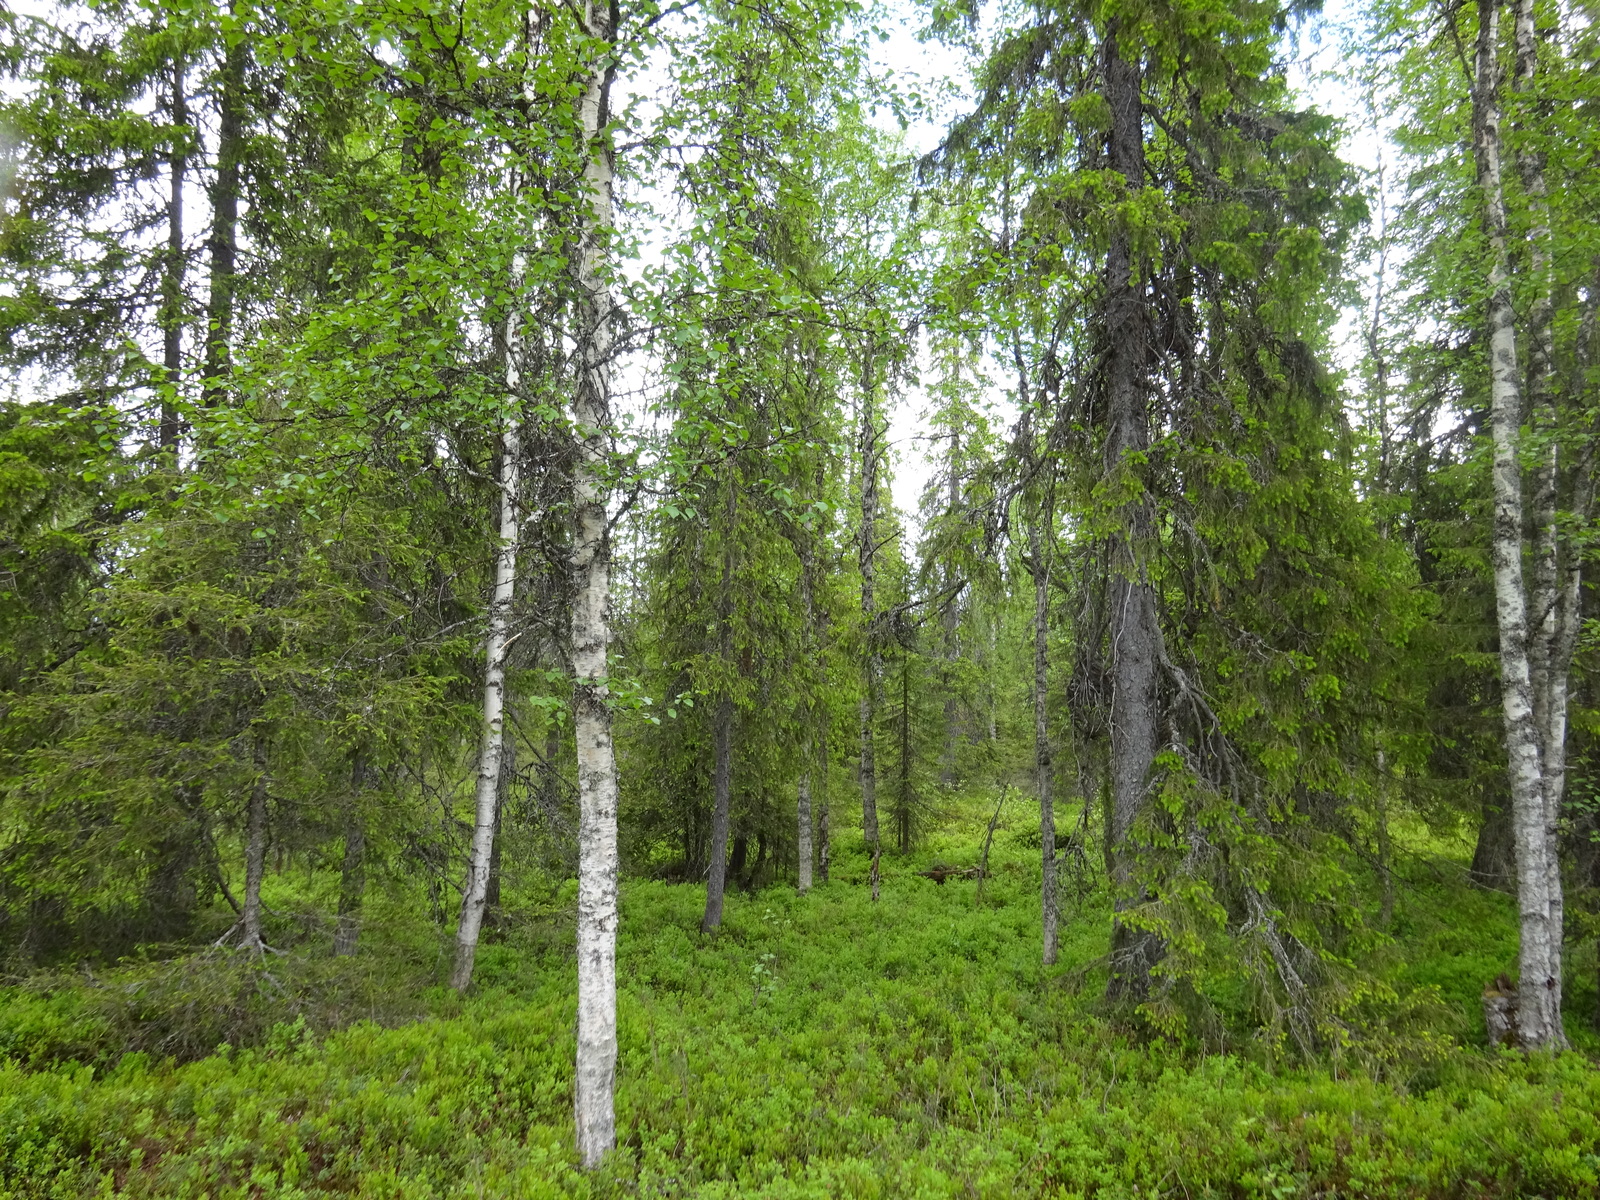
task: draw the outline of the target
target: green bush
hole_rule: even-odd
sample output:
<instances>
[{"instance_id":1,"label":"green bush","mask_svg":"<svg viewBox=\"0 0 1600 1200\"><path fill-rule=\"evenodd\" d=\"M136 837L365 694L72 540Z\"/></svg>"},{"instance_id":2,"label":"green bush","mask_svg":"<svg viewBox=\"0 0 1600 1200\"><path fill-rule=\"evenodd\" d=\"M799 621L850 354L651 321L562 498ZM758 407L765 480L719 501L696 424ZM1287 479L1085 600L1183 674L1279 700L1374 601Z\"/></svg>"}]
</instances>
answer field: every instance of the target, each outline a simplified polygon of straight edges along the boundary
<instances>
[{"instance_id":1,"label":"green bush","mask_svg":"<svg viewBox=\"0 0 1600 1200\"><path fill-rule=\"evenodd\" d=\"M579 1173L570 1144L574 1004L567 917L557 902L521 913L500 944L483 947L478 993L466 1001L416 983L407 999L425 1018L390 1028L368 1019L325 1033L312 1013L289 1008L245 1044L181 1062L172 1051L114 1054L129 1029L83 987L13 994L0 1026L0 1197L623 1197L1064 1197L1367 1198L1587 1197L1600 1194L1600 1074L1580 1055L1528 1059L1473 1050L1465 1019L1432 1031L1431 1050L1381 1060L1382 1073L1270 1068L1270 1055L1207 1053L1202 1045L1145 1040L1098 1012L1100 977L1079 968L1103 953L1103 899L1087 895L1064 930L1062 969L1046 971L1037 964L1037 870L1025 848L1003 850L999 841L982 908L969 880L938 886L915 875L924 860L887 859L882 902L841 881L801 898L784 886L729 899L725 930L708 940L697 933L702 890L646 880L625 883L620 958L619 1150L601 1173ZM1418 1022L1477 1003L1472 972L1501 965L1484 949L1463 966L1427 908L1445 897L1410 893L1402 920L1434 959L1410 959L1397 942L1392 971L1419 984ZM977 851L954 832L935 837L924 855L967 864ZM840 879L862 867L853 848L841 846ZM1508 920L1490 896L1474 919ZM290 956L269 956L265 969L288 971Z\"/></svg>"}]
</instances>

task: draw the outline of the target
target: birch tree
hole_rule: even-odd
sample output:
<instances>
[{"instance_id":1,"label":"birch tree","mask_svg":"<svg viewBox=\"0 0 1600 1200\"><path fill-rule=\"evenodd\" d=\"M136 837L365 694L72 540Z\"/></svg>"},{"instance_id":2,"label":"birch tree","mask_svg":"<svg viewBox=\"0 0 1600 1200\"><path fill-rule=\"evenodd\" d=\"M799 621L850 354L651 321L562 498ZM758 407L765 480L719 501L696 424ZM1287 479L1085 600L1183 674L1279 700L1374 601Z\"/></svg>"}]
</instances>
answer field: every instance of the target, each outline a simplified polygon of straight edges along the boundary
<instances>
[{"instance_id":1,"label":"birch tree","mask_svg":"<svg viewBox=\"0 0 1600 1200\"><path fill-rule=\"evenodd\" d=\"M615 29L613 11L586 0L581 10L586 72L578 108L582 146L586 154L574 271L579 290L578 377L572 405L572 422L579 445L572 475L572 603L570 632L580 815L577 942L578 998L575 1104L578 1152L585 1166L594 1168L615 1145L614 1096L617 1047L615 962L618 908L617 778L608 683L608 652L611 635L609 493L610 375L614 338L608 252L612 232L614 170L609 134Z\"/></svg>"},{"instance_id":2,"label":"birch tree","mask_svg":"<svg viewBox=\"0 0 1600 1200\"><path fill-rule=\"evenodd\" d=\"M482 708L482 726L476 780L473 830L467 876L458 923L451 986L461 993L469 987L486 904L497 828L506 715L506 670L517 567L521 445L516 412L504 417L500 434L496 484L498 511L497 537L492 588L488 611ZM519 392L519 345L515 315L507 318L504 349L507 393L513 404Z\"/></svg>"}]
</instances>

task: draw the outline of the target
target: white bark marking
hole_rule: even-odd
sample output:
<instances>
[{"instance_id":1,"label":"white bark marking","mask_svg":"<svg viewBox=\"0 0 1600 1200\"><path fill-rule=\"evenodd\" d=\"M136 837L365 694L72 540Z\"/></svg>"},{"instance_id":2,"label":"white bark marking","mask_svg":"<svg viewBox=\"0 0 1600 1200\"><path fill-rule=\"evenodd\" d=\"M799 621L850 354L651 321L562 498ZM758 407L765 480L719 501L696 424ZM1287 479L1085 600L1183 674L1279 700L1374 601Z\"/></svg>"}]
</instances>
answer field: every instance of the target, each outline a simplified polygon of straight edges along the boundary
<instances>
[{"instance_id":1,"label":"white bark marking","mask_svg":"<svg viewBox=\"0 0 1600 1200\"><path fill-rule=\"evenodd\" d=\"M515 415L506 417L500 439L498 544L493 591L489 607L481 741L475 798L475 820L466 884L459 918L451 986L460 993L470 986L486 901L495 833L497 800L504 733L505 673L517 558L519 471L521 451L517 420ZM514 396L519 383L515 322L506 322L506 374L508 390Z\"/></svg>"},{"instance_id":2,"label":"white bark marking","mask_svg":"<svg viewBox=\"0 0 1600 1200\"><path fill-rule=\"evenodd\" d=\"M580 451L573 472L574 539L571 565L574 581L570 632L580 813L577 936L578 997L574 1105L577 1147L584 1167L595 1168L615 1144L614 1094L617 1045L615 956L618 913L617 779L607 683L610 618L607 456L608 444L612 301L606 276L607 241L613 222L613 163L605 138L611 70L609 9L587 0L582 10L585 33L596 43L580 106L582 134L588 153L584 172L585 204L575 269L583 323L579 343L579 379L571 411Z\"/></svg>"},{"instance_id":3,"label":"white bark marking","mask_svg":"<svg viewBox=\"0 0 1600 1200\"><path fill-rule=\"evenodd\" d=\"M1480 0L1473 110L1476 169L1484 206L1484 225L1490 248L1487 330L1490 360L1494 506L1493 553L1503 708L1516 852L1520 925L1518 1022L1522 1041L1528 1047L1556 1046L1563 1042L1557 996L1559 929L1552 927L1550 830L1528 650L1527 601L1522 567L1522 476L1520 460L1521 402L1507 248L1507 225L1501 165L1500 100L1501 72L1498 61L1499 6L1496 0Z\"/></svg>"}]
</instances>

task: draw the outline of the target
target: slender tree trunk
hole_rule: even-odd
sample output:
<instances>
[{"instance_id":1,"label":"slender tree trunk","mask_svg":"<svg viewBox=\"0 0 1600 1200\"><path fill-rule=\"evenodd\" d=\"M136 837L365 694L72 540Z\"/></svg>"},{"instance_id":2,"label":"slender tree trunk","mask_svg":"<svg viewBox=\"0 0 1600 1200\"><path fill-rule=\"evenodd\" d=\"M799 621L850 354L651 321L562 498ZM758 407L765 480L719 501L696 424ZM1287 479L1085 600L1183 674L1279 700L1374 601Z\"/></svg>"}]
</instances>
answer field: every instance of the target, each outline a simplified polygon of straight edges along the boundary
<instances>
[{"instance_id":1,"label":"slender tree trunk","mask_svg":"<svg viewBox=\"0 0 1600 1200\"><path fill-rule=\"evenodd\" d=\"M901 683L899 767L900 805L898 837L899 849L903 855L910 852L912 842L915 799L912 778L912 712L910 698L909 651L901 654Z\"/></svg>"},{"instance_id":2,"label":"slender tree trunk","mask_svg":"<svg viewBox=\"0 0 1600 1200\"><path fill-rule=\"evenodd\" d=\"M167 393L162 396L158 436L161 449L175 454L181 432L181 423L177 405L182 378L182 340L185 263L184 232L184 187L187 164L185 133L174 133L175 141L169 158L168 244L163 276L161 323L163 331L163 363ZM180 58L172 65L171 120L176 129L186 127L189 119L185 91L185 68Z\"/></svg>"},{"instance_id":3,"label":"slender tree trunk","mask_svg":"<svg viewBox=\"0 0 1600 1200\"><path fill-rule=\"evenodd\" d=\"M1034 642L1034 682L1033 695L1036 786L1040 804L1042 880L1042 957L1045 965L1054 965L1058 956L1058 923L1056 833L1053 797L1053 765L1047 718L1048 679L1048 571L1045 546L1040 527L1044 518L1041 512L1029 526L1030 551L1034 569L1035 605L1033 626Z\"/></svg>"},{"instance_id":4,"label":"slender tree trunk","mask_svg":"<svg viewBox=\"0 0 1600 1200\"><path fill-rule=\"evenodd\" d=\"M831 852L829 820L829 791L830 763L827 736L825 730L818 740L818 781L817 840L817 882L826 884L829 880Z\"/></svg>"},{"instance_id":5,"label":"slender tree trunk","mask_svg":"<svg viewBox=\"0 0 1600 1200\"><path fill-rule=\"evenodd\" d=\"M802 769L797 791L797 892L806 894L813 886L813 810L811 788L814 744L813 733L816 723L813 699L808 692L799 707L799 719L803 726ZM800 581L804 626L802 645L808 674L818 667L816 616L812 579L814 564L809 531L802 529L796 541L800 565Z\"/></svg>"},{"instance_id":6,"label":"slender tree trunk","mask_svg":"<svg viewBox=\"0 0 1600 1200\"><path fill-rule=\"evenodd\" d=\"M357 952L365 887L365 824L363 819L361 794L366 782L365 757L358 751L353 759L351 795L345 809L344 847L341 868L339 903L334 938L334 952L336 956L352 956Z\"/></svg>"},{"instance_id":7,"label":"slender tree trunk","mask_svg":"<svg viewBox=\"0 0 1600 1200\"><path fill-rule=\"evenodd\" d=\"M1392 867L1392 849L1389 824L1388 807L1389 778L1385 752L1379 748L1376 756L1378 779L1376 802L1376 834L1381 892L1381 903L1379 919L1380 928L1387 929L1392 922L1395 898Z\"/></svg>"},{"instance_id":8,"label":"slender tree trunk","mask_svg":"<svg viewBox=\"0 0 1600 1200\"><path fill-rule=\"evenodd\" d=\"M713 778L714 805L708 875L706 907L702 923L702 932L709 932L720 927L725 897L727 874L727 858L731 801L731 753L733 706L731 699L724 694L718 701L713 716L713 747L714 755Z\"/></svg>"},{"instance_id":9,"label":"slender tree trunk","mask_svg":"<svg viewBox=\"0 0 1600 1200\"><path fill-rule=\"evenodd\" d=\"M256 773L249 797L246 820L245 864L245 889L240 922L242 947L259 953L264 947L261 891L266 864L268 780L265 748L258 743L255 752Z\"/></svg>"},{"instance_id":10,"label":"slender tree trunk","mask_svg":"<svg viewBox=\"0 0 1600 1200\"><path fill-rule=\"evenodd\" d=\"M1522 412L1507 247L1507 224L1502 180L1498 0L1480 0L1473 121L1477 175L1484 202L1484 228L1489 244L1489 299L1487 316L1494 457L1493 465L1494 515L1493 550L1502 693L1516 849L1520 928L1518 1019L1521 1039L1529 1048L1563 1044L1560 1011L1551 1004L1558 989L1559 931L1552 922L1550 845L1547 809L1528 649L1529 635L1522 558L1522 477L1519 455Z\"/></svg>"},{"instance_id":11,"label":"slender tree trunk","mask_svg":"<svg viewBox=\"0 0 1600 1200\"><path fill-rule=\"evenodd\" d=\"M241 39L226 47L218 103L218 146L215 176L211 197L213 216L208 246L210 258L208 320L203 401L208 408L218 406L225 397L232 363L231 346L237 286L237 246L242 167L245 147L244 92L247 55L246 43Z\"/></svg>"},{"instance_id":12,"label":"slender tree trunk","mask_svg":"<svg viewBox=\"0 0 1600 1200\"><path fill-rule=\"evenodd\" d=\"M756 857L748 872L742 872L739 879L741 890L747 893L754 890L770 849L764 831L759 829L756 833Z\"/></svg>"},{"instance_id":13,"label":"slender tree trunk","mask_svg":"<svg viewBox=\"0 0 1600 1200\"><path fill-rule=\"evenodd\" d=\"M867 350L863 367L861 420L859 438L861 481L861 519L859 562L864 649L863 690L859 706L860 730L860 781L862 797L863 830L871 857L871 883L874 901L878 898L879 880L880 841L876 794L875 732L880 666L875 583L878 489L878 452L875 407L874 351Z\"/></svg>"},{"instance_id":14,"label":"slender tree trunk","mask_svg":"<svg viewBox=\"0 0 1600 1200\"><path fill-rule=\"evenodd\" d=\"M1131 832L1145 804L1148 779L1154 760L1158 730L1157 689L1159 637L1153 590L1145 577L1145 546L1154 533L1148 498L1141 496L1124 507L1120 530L1110 541L1110 635L1112 667L1111 764L1112 803L1110 841L1116 912L1121 914L1145 899L1135 875L1137 851ZM1114 227L1106 259L1105 372L1109 429L1105 466L1108 475L1131 470L1130 459L1148 449L1148 328L1129 231ZM1110 161L1132 195L1144 187L1145 152L1141 100L1141 63L1124 59L1115 20L1103 42L1105 90L1111 116ZM1120 916L1114 918L1109 996L1140 1001L1148 991L1150 969L1161 953L1156 936L1128 925Z\"/></svg>"},{"instance_id":15,"label":"slender tree trunk","mask_svg":"<svg viewBox=\"0 0 1600 1200\"><path fill-rule=\"evenodd\" d=\"M800 894L805 894L811 889L813 882L813 850L811 776L809 768L801 774L798 786L797 861L797 889Z\"/></svg>"},{"instance_id":16,"label":"slender tree trunk","mask_svg":"<svg viewBox=\"0 0 1600 1200\"><path fill-rule=\"evenodd\" d=\"M500 766L497 781L493 832L483 916L483 926L486 931L498 931L502 925L501 900L503 875L502 866L504 839L504 824L511 784L517 773L517 755L515 733L502 739Z\"/></svg>"},{"instance_id":17,"label":"slender tree trunk","mask_svg":"<svg viewBox=\"0 0 1600 1200\"><path fill-rule=\"evenodd\" d=\"M485 909L495 834L504 738L505 674L516 573L519 526L518 505L521 449L518 419L513 414L504 419L500 446L498 543L493 591L488 613L485 680L482 698L482 724L475 801L475 821L466 881L459 918L451 986L461 993L469 987ZM520 346L514 321L507 321L506 369L509 394L516 397L519 387Z\"/></svg>"},{"instance_id":18,"label":"slender tree trunk","mask_svg":"<svg viewBox=\"0 0 1600 1200\"><path fill-rule=\"evenodd\" d=\"M578 340L579 379L571 417L580 442L572 477L574 519L571 636L579 799L578 990L575 1108L577 1147L584 1166L594 1168L615 1145L614 1091L617 1044L615 959L618 909L617 777L607 679L610 632L610 601L607 467L613 306L607 275L608 242L613 224L613 158L606 136L613 65L611 8L584 0L583 21L587 34L599 43L580 102L583 138L588 150L584 179L585 204L576 267L583 327Z\"/></svg>"},{"instance_id":19,"label":"slender tree trunk","mask_svg":"<svg viewBox=\"0 0 1600 1200\"><path fill-rule=\"evenodd\" d=\"M731 697L724 690L718 697L713 713L713 815L706 904L701 932L709 932L720 927L727 885L726 859L731 803L732 745L734 710ZM724 672L733 671L732 598L734 567L732 545L737 519L737 492L735 483L730 478L727 503L725 507L726 538L717 604L719 658Z\"/></svg>"},{"instance_id":20,"label":"slender tree trunk","mask_svg":"<svg viewBox=\"0 0 1600 1200\"><path fill-rule=\"evenodd\" d=\"M956 573L953 564L945 573L945 585L949 596L941 617L943 648L945 663L945 695L943 705L943 742L940 767L940 785L946 791L955 785L957 747L959 740L959 709L956 685L956 673L960 657L959 634L960 614L956 598ZM951 452L946 481L947 510L951 515L956 512L960 502L959 464L960 432L956 429L951 436Z\"/></svg>"}]
</instances>

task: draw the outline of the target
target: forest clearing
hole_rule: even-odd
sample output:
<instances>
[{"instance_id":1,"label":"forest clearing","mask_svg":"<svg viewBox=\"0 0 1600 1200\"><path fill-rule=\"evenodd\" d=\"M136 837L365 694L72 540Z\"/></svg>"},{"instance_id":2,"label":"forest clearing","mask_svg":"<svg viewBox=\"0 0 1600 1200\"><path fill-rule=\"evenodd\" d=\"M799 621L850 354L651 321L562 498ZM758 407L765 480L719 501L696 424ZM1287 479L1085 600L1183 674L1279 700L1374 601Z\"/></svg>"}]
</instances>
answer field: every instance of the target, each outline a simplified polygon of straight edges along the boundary
<instances>
[{"instance_id":1,"label":"forest clearing","mask_svg":"<svg viewBox=\"0 0 1600 1200\"><path fill-rule=\"evenodd\" d=\"M1600 10L1581 0L971 0L13 0L0 7L0 933L0 1196L411 1196L1503 1198L1600 1197L1600 462Z\"/></svg>"}]
</instances>

